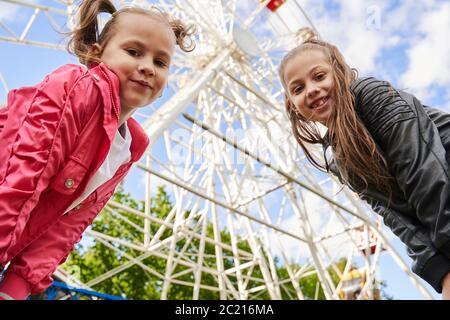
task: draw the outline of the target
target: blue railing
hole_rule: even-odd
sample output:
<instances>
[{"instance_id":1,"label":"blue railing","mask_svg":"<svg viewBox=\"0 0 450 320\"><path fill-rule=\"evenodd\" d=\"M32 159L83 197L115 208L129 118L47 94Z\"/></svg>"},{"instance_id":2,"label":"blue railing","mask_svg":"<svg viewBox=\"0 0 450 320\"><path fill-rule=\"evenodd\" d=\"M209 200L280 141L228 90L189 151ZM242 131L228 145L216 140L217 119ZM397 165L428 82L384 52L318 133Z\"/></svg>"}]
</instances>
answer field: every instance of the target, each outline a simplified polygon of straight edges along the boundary
<instances>
[{"instance_id":1,"label":"blue railing","mask_svg":"<svg viewBox=\"0 0 450 320\"><path fill-rule=\"evenodd\" d=\"M70 295L72 300L79 300L82 296L92 299L93 297L104 300L127 300L127 299L117 296L106 294L84 289L73 287L64 283L60 282L54 281L52 285L46 290L47 300L53 300L62 292L66 294Z\"/></svg>"}]
</instances>

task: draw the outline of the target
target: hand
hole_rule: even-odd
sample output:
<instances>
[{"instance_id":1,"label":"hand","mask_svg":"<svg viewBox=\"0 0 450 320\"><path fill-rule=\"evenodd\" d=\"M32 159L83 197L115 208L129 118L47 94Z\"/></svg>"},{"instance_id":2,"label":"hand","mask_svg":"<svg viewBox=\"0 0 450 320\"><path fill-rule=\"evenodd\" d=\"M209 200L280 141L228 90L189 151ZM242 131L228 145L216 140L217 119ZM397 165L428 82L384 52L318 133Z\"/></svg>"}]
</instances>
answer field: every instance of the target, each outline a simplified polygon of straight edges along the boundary
<instances>
[{"instance_id":1,"label":"hand","mask_svg":"<svg viewBox=\"0 0 450 320\"><path fill-rule=\"evenodd\" d=\"M443 278L442 283L442 296L443 300L450 300L450 272Z\"/></svg>"}]
</instances>

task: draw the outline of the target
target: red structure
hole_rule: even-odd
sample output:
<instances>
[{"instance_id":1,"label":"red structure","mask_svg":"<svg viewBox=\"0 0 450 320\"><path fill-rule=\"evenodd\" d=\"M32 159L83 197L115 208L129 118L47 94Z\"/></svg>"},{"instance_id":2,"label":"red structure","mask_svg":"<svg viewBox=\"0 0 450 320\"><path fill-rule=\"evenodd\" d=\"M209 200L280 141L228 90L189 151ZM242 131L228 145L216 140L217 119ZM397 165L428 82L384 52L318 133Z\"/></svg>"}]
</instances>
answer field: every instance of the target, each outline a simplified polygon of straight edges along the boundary
<instances>
[{"instance_id":1,"label":"red structure","mask_svg":"<svg viewBox=\"0 0 450 320\"><path fill-rule=\"evenodd\" d=\"M275 12L280 6L286 2L286 0L271 0L266 6L267 8L273 12Z\"/></svg>"}]
</instances>

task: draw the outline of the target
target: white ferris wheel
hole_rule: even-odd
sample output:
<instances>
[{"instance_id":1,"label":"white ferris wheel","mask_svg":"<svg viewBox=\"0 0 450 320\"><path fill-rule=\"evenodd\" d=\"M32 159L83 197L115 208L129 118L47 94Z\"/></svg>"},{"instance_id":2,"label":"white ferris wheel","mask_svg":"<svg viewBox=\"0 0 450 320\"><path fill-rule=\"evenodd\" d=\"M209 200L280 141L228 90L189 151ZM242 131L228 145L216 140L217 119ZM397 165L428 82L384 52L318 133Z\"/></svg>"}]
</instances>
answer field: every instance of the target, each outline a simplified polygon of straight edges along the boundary
<instances>
[{"instance_id":1,"label":"white ferris wheel","mask_svg":"<svg viewBox=\"0 0 450 320\"><path fill-rule=\"evenodd\" d=\"M177 52L169 79L170 97L160 106L149 106L150 113L135 114L150 136L151 145L141 162L133 169L145 182L145 208L142 212L113 201L109 202L101 214L110 215L135 227L135 231L143 235L140 244L89 229L85 235L114 250L133 249L138 255L126 255L122 265L86 282L60 268L56 274L69 284L88 289L136 265L143 269L161 282L161 299L166 299L170 286L175 284L192 288L192 299L198 299L202 291L217 292L221 299L259 299L263 291L272 299L315 299L320 288L326 299L345 299L358 290L358 299L377 299L380 280L377 275L380 255L390 255L424 297L433 298L429 292L409 269L409 261L404 261L385 236L380 219L347 188L343 188L331 178L319 172L308 163L291 134L289 121L284 110L282 90L278 80L277 68L283 54L299 41L301 27L315 28L301 5L296 0L278 1L160 0L151 3L172 14L197 25L196 48L191 54ZM0 16L0 47L5 44L21 46L25 52L29 46L48 48L48 55L65 48L63 43L45 33L41 35L32 32L40 24L46 24L54 30L67 30L71 25L76 6L72 0L0 0L0 5L24 17L19 28L16 21ZM152 188L161 182L165 183L174 199L174 206L164 220L151 214L149 200ZM302 279L313 275L319 279L315 297L306 297L300 284ZM145 263L150 256L164 260L164 271L155 271ZM9 88L9 79L0 71L0 79L4 98ZM143 222L137 226L123 216L124 211L139 218ZM148 1L132 1L133 5L148 6ZM343 269L336 266L343 258L345 262ZM277 272L277 266L283 266L285 273ZM206 277L213 279L207 284L202 280ZM119 7L126 2L115 2Z\"/></svg>"}]
</instances>

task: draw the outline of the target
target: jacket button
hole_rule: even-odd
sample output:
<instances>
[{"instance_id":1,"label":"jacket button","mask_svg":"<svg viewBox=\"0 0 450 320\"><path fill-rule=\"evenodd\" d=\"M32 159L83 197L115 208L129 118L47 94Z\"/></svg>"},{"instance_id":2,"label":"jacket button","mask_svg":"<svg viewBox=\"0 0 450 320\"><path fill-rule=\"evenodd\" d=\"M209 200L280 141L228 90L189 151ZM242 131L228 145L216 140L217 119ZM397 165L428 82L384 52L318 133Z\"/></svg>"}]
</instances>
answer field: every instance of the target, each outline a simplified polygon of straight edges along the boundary
<instances>
[{"instance_id":1,"label":"jacket button","mask_svg":"<svg viewBox=\"0 0 450 320\"><path fill-rule=\"evenodd\" d=\"M79 204L73 209L78 210L80 209L84 206L81 204Z\"/></svg>"},{"instance_id":2,"label":"jacket button","mask_svg":"<svg viewBox=\"0 0 450 320\"><path fill-rule=\"evenodd\" d=\"M74 186L74 180L69 178L70 179L66 179L65 182L65 187L70 189L71 188Z\"/></svg>"},{"instance_id":3,"label":"jacket button","mask_svg":"<svg viewBox=\"0 0 450 320\"><path fill-rule=\"evenodd\" d=\"M93 76L95 80L99 81L100 79L100 77L96 74L93 75Z\"/></svg>"}]
</instances>

